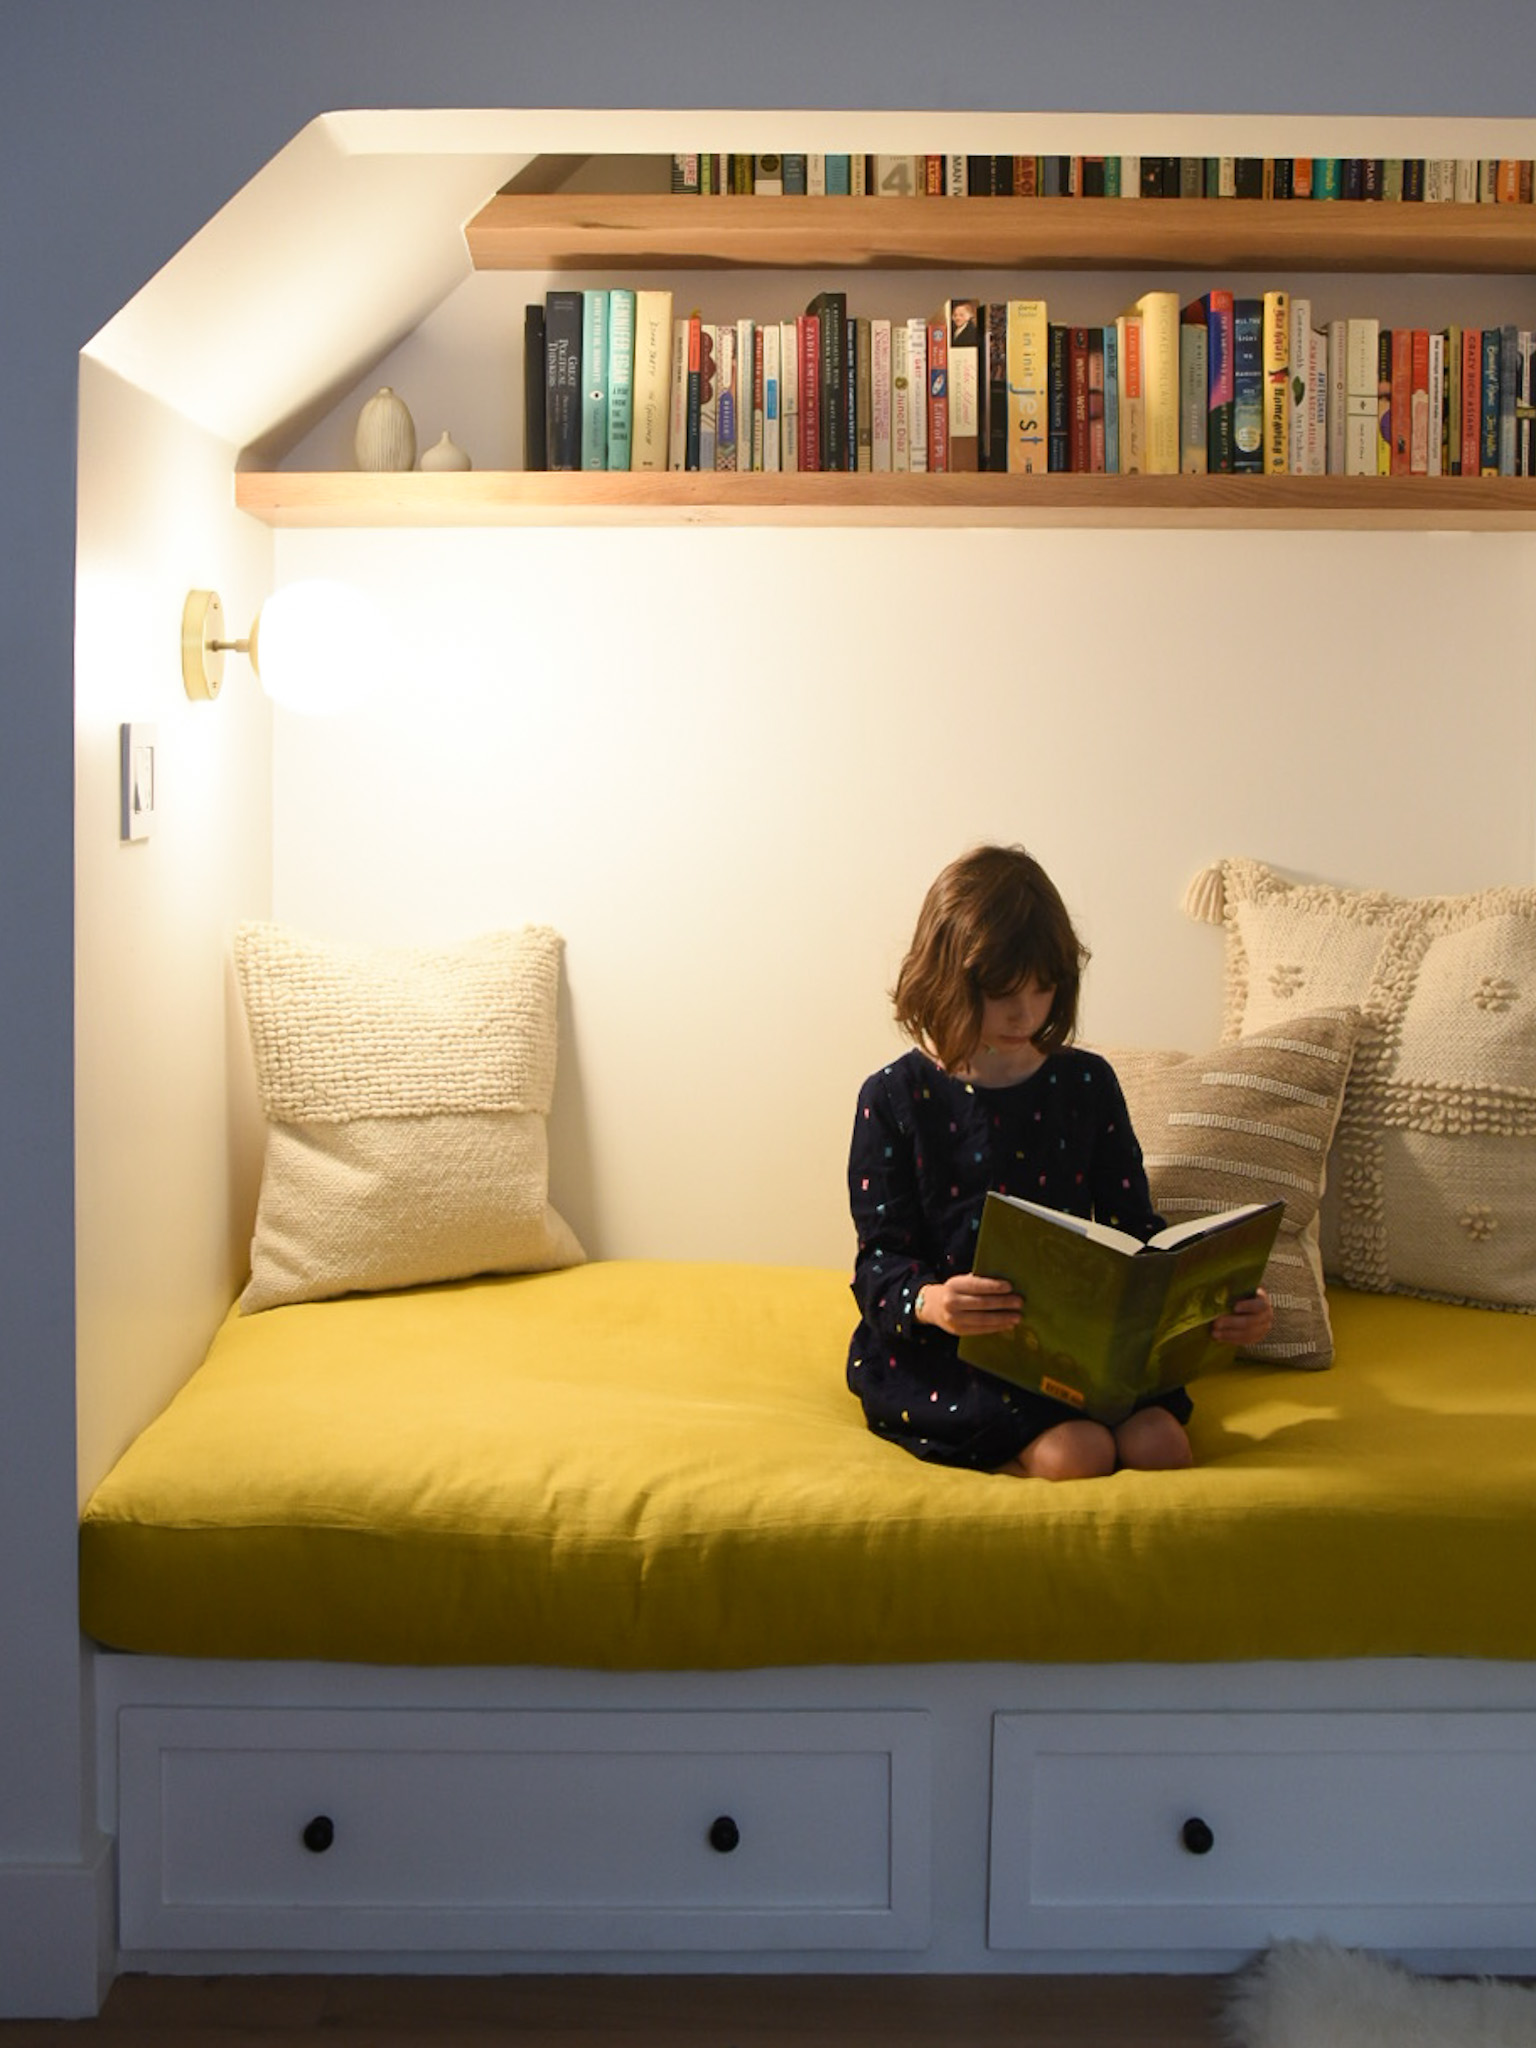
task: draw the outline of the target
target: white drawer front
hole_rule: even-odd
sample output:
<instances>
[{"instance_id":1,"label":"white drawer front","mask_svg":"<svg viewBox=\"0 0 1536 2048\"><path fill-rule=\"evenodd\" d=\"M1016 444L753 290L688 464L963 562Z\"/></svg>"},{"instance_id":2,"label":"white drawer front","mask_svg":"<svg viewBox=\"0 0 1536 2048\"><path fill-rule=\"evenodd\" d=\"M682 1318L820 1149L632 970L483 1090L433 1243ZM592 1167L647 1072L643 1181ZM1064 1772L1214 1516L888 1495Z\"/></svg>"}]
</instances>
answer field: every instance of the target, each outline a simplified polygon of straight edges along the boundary
<instances>
[{"instance_id":1,"label":"white drawer front","mask_svg":"<svg viewBox=\"0 0 1536 2048\"><path fill-rule=\"evenodd\" d=\"M356 1715L300 1710L218 1711L127 1708L121 1722L121 1939L125 1949L208 1948L807 1948L922 1945L928 1922L928 1770L926 1716L918 1714L512 1714L385 1712Z\"/></svg>"},{"instance_id":2,"label":"white drawer front","mask_svg":"<svg viewBox=\"0 0 1536 2048\"><path fill-rule=\"evenodd\" d=\"M1390 1923L1394 1942L1500 1948L1529 1946L1536 1923L1536 1716L1513 1714L1155 1714L1001 1715L995 1719L989 1942L995 1948L1084 1950L1249 1947L1283 1935L1324 1933L1366 1943Z\"/></svg>"}]
</instances>

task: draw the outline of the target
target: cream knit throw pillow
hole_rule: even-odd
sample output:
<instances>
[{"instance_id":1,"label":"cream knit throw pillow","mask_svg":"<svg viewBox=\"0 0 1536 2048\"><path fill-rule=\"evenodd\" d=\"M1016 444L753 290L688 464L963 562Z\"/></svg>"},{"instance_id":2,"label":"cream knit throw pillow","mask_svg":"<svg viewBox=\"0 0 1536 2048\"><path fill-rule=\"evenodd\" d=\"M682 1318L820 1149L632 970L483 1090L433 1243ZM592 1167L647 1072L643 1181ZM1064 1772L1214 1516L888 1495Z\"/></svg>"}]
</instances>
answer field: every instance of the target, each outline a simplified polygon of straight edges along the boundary
<instances>
[{"instance_id":1,"label":"cream knit throw pillow","mask_svg":"<svg viewBox=\"0 0 1536 2048\"><path fill-rule=\"evenodd\" d=\"M1226 937L1226 1031L1229 1036L1282 1026L1290 1016L1324 1006L1359 1005L1364 1023L1333 1151L1321 1233L1325 1268L1358 1289L1407 1292L1506 1308L1536 1308L1536 889L1507 887L1459 897L1410 898L1295 882L1256 860L1227 859L1195 878L1185 903L1191 914L1224 925Z\"/></svg>"},{"instance_id":2,"label":"cream knit throw pillow","mask_svg":"<svg viewBox=\"0 0 1536 2048\"><path fill-rule=\"evenodd\" d=\"M1300 1017L1198 1056L1109 1049L1106 1054L1117 1072L1143 1154L1154 1206L1171 1224L1251 1201L1283 1200L1282 1228L1263 1278L1275 1313L1270 1336L1243 1355L1278 1365L1317 1369L1332 1363L1333 1347L1319 1247L1319 1214L1328 1152L1339 1117L1359 1021L1353 1009Z\"/></svg>"},{"instance_id":3,"label":"cream knit throw pillow","mask_svg":"<svg viewBox=\"0 0 1536 2048\"><path fill-rule=\"evenodd\" d=\"M585 1254L548 1201L546 1121L554 1086L560 937L543 926L496 933L451 947L383 949L323 943L263 923L239 928L233 944L268 1134L244 1312L349 1293L397 1288L491 1272L538 1270L578 1263Z\"/></svg>"}]
</instances>

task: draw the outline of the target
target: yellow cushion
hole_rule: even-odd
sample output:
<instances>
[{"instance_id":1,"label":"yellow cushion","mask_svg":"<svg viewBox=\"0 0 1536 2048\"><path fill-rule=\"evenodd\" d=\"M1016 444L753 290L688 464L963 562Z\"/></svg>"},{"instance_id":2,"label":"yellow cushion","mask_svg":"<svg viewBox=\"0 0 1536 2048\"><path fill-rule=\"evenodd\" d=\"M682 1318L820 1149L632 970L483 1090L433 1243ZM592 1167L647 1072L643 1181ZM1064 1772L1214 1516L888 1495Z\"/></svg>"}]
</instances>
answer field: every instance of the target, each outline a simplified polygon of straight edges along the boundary
<instances>
[{"instance_id":1,"label":"yellow cushion","mask_svg":"<svg viewBox=\"0 0 1536 2048\"><path fill-rule=\"evenodd\" d=\"M953 1660L1170 1660L1422 1655L1536 1657L1536 1325L1522 1317L1398 1297L1334 1294L1336 1369L1327 1375L1245 1364L1200 1382L1193 1471L1054 1485L927 1466L869 1434L841 1375L854 1308L842 1273L765 1267L614 1262L229 1318L205 1364L94 1493L81 1540L83 1626L101 1641L132 1650L212 1657L655 1668Z\"/></svg>"}]
</instances>

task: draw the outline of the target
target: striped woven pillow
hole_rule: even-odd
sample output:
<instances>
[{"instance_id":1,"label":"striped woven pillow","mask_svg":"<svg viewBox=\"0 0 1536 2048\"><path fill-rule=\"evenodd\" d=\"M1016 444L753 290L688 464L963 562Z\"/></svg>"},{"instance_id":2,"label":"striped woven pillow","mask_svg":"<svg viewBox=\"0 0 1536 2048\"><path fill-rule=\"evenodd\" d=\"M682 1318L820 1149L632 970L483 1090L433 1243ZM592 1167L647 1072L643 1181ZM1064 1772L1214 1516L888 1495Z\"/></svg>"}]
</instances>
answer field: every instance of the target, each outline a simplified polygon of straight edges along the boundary
<instances>
[{"instance_id":1,"label":"striped woven pillow","mask_svg":"<svg viewBox=\"0 0 1536 2048\"><path fill-rule=\"evenodd\" d=\"M1263 1281L1275 1311L1271 1335L1245 1356L1285 1366L1320 1368L1332 1363L1333 1347L1319 1245L1319 1220L1328 1151L1337 1125L1359 1026L1358 1011L1342 1009L1289 1018L1282 1025L1225 1043L1203 1055L1109 1049L1141 1144L1155 1206L1170 1223L1251 1201L1283 1200L1285 1217Z\"/></svg>"}]
</instances>

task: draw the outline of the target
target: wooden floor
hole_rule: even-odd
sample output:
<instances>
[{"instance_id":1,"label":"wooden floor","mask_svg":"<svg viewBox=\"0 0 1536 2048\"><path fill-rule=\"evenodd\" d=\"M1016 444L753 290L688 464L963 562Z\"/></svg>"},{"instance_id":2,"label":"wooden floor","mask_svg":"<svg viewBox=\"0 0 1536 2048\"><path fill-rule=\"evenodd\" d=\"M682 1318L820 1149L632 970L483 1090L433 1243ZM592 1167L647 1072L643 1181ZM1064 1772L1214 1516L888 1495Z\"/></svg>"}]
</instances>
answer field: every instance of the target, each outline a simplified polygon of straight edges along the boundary
<instances>
[{"instance_id":1,"label":"wooden floor","mask_svg":"<svg viewBox=\"0 0 1536 2048\"><path fill-rule=\"evenodd\" d=\"M634 2048L962 2048L1215 2048L1220 2038L1214 2016L1224 1980L1207 1977L586 1977L228 1977L120 1978L96 2021L0 2023L0 2048L297 2048L312 2035L318 2048Z\"/></svg>"}]
</instances>

